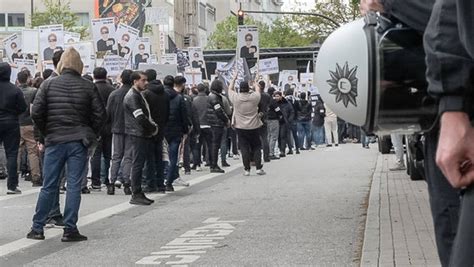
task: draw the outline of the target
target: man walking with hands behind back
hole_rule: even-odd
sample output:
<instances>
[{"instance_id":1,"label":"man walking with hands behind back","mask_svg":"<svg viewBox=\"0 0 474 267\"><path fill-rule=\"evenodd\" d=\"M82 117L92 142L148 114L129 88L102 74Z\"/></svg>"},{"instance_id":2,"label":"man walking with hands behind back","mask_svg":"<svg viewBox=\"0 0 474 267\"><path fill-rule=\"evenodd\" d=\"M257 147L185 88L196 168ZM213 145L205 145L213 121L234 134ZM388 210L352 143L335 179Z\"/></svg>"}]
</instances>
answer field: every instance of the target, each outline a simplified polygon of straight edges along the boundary
<instances>
[{"instance_id":1,"label":"man walking with hands behind back","mask_svg":"<svg viewBox=\"0 0 474 267\"><path fill-rule=\"evenodd\" d=\"M55 195L58 191L60 174L66 163L68 167L66 175L67 179L67 191L64 215L65 228L61 241L66 242L87 240L87 237L80 234L77 228L77 223L81 197L81 186L83 171L87 163L88 148L95 143L106 118L105 109L100 98L97 88L94 84L81 77L83 66L79 53L72 46L64 52L58 65L59 77L46 80L39 89L32 108L32 119L45 139L44 174L43 187L40 192L37 203L31 231L27 234L27 238L40 240L45 239L43 229L54 201Z\"/></svg>"}]
</instances>

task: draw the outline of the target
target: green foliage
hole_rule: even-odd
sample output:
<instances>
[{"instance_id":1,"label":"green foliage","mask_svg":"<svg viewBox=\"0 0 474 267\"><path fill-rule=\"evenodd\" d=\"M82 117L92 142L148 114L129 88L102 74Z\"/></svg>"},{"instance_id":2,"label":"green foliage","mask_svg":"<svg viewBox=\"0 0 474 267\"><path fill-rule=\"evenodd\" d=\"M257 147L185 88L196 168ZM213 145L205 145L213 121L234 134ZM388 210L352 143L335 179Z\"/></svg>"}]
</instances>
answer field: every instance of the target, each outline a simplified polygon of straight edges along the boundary
<instances>
[{"instance_id":1,"label":"green foliage","mask_svg":"<svg viewBox=\"0 0 474 267\"><path fill-rule=\"evenodd\" d=\"M290 19L284 18L275 20L271 26L254 20L247 15L244 22L245 25L256 25L259 30L259 43L260 47L265 48L288 47L305 46L310 44L310 39L303 37L292 25ZM235 49L237 45L237 18L234 16L229 16L227 19L216 25L216 29L210 37L206 49Z\"/></svg>"},{"instance_id":2,"label":"green foliage","mask_svg":"<svg viewBox=\"0 0 474 267\"><path fill-rule=\"evenodd\" d=\"M31 17L31 26L34 27L45 25L63 24L65 30L80 33L82 39L86 38L88 34L88 27L81 27L76 25L78 17L75 13L71 12L70 6L70 2L62 3L60 1L52 0L42 0L46 8L45 12L39 12L37 8Z\"/></svg>"},{"instance_id":3,"label":"green foliage","mask_svg":"<svg viewBox=\"0 0 474 267\"><path fill-rule=\"evenodd\" d=\"M359 9L359 4L360 0L352 0L346 5L340 0L333 0L326 3L316 2L315 7L311 10L309 12L323 15L328 17L342 25L354 20L361 16ZM294 15L292 17L293 23L297 24L303 35L313 41L322 43L326 37L338 27L331 22L321 17L313 16L304 16Z\"/></svg>"}]
</instances>

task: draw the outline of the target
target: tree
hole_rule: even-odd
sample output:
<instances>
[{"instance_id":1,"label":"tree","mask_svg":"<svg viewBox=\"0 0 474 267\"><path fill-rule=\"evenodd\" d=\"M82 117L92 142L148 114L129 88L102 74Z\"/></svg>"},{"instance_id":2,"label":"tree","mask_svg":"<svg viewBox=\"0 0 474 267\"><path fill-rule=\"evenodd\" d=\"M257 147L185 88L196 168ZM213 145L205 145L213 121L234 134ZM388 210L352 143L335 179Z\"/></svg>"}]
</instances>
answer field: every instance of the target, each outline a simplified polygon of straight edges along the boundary
<instances>
[{"instance_id":1,"label":"tree","mask_svg":"<svg viewBox=\"0 0 474 267\"><path fill-rule=\"evenodd\" d=\"M45 25L59 24L63 24L65 30L80 33L82 38L86 38L88 34L87 32L88 28L86 27L77 26L78 16L70 10L70 2L62 3L60 1L52 0L42 0L47 10L43 12L38 11L36 8L35 11L31 16L31 26L34 27Z\"/></svg>"},{"instance_id":2,"label":"tree","mask_svg":"<svg viewBox=\"0 0 474 267\"><path fill-rule=\"evenodd\" d=\"M348 4L344 4L342 0L333 0L330 2L316 2L315 7L309 12L324 15L334 20L342 25L354 20L361 16L359 9L359 0L351 0ZM306 16L294 15L292 17L293 23L297 24L302 34L313 41L322 43L326 37L338 27L332 22L320 17L312 16Z\"/></svg>"},{"instance_id":3,"label":"tree","mask_svg":"<svg viewBox=\"0 0 474 267\"><path fill-rule=\"evenodd\" d=\"M256 21L247 15L244 22L247 25L256 25L259 30L259 43L260 47L265 48L288 47L305 46L310 44L310 39L306 38L299 33L292 25L289 18L276 19L271 26L268 25L259 21ZM237 45L237 18L233 16L230 16L217 25L215 30L210 37L206 49L235 49Z\"/></svg>"}]
</instances>

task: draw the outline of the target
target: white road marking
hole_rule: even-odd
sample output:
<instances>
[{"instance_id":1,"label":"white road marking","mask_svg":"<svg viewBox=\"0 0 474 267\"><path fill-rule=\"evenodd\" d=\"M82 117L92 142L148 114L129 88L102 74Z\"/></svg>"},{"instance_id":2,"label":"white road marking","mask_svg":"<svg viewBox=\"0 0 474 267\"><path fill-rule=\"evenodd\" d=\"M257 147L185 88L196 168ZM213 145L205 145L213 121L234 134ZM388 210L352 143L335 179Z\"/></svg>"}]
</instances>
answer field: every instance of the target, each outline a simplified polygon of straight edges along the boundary
<instances>
[{"instance_id":1,"label":"white road marking","mask_svg":"<svg viewBox=\"0 0 474 267\"><path fill-rule=\"evenodd\" d=\"M29 195L36 193L38 193L41 189L41 187L39 187L37 188L21 192L23 193L21 194L16 194L10 195L0 196L0 201L2 201L15 198L21 197Z\"/></svg>"},{"instance_id":2,"label":"white road marking","mask_svg":"<svg viewBox=\"0 0 474 267\"><path fill-rule=\"evenodd\" d=\"M106 218L123 212L137 206L129 204L128 201L102 210L100 210L91 214L80 217L78 221L78 227L83 227ZM9 254L14 253L32 246L42 241L23 238L0 246L0 257L3 257ZM189 181L190 186L198 184L224 174L218 173L211 173L206 175L199 177ZM53 228L44 230L46 240L57 237L63 233L63 229ZM151 194L146 196L155 200L163 197L166 195L155 194ZM241 167L241 164L237 164L225 169L229 172ZM27 191L24 193L32 194L39 191L39 188ZM175 191L185 190L188 187L176 187ZM12 195L15 197L21 195ZM28 231L26 228L25 233ZM34 191L36 192L29 192Z\"/></svg>"}]
</instances>

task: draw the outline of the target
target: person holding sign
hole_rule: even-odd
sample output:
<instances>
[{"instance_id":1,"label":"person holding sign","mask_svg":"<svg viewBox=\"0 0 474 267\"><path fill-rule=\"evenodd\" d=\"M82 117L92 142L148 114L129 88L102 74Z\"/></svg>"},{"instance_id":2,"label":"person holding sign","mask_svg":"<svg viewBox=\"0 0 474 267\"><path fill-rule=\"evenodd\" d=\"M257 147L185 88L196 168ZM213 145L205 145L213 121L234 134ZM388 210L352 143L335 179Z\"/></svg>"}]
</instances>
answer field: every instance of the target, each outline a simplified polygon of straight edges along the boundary
<instances>
[{"instance_id":1,"label":"person holding sign","mask_svg":"<svg viewBox=\"0 0 474 267\"><path fill-rule=\"evenodd\" d=\"M109 29L107 26L103 26L100 30L101 35L101 39L97 41L97 51L112 51L115 44L115 40L114 39L109 37Z\"/></svg>"},{"instance_id":2,"label":"person holding sign","mask_svg":"<svg viewBox=\"0 0 474 267\"><path fill-rule=\"evenodd\" d=\"M57 46L57 43L58 39L56 34L54 33L52 33L48 35L48 39L49 47L45 48L43 52L43 60L47 61L52 60L54 52L59 51L57 50L62 50L64 49L60 46Z\"/></svg>"},{"instance_id":3,"label":"person holding sign","mask_svg":"<svg viewBox=\"0 0 474 267\"><path fill-rule=\"evenodd\" d=\"M240 52L240 57L243 58L255 58L255 54L257 53L257 46L253 45L252 44L253 40L253 36L251 33L247 33L245 36L245 46L241 47Z\"/></svg>"},{"instance_id":4,"label":"person holding sign","mask_svg":"<svg viewBox=\"0 0 474 267\"><path fill-rule=\"evenodd\" d=\"M119 43L118 44L118 53L120 57L125 57L130 53L131 49L127 46L129 41L130 41L130 35L126 33L124 34L123 34Z\"/></svg>"}]
</instances>

